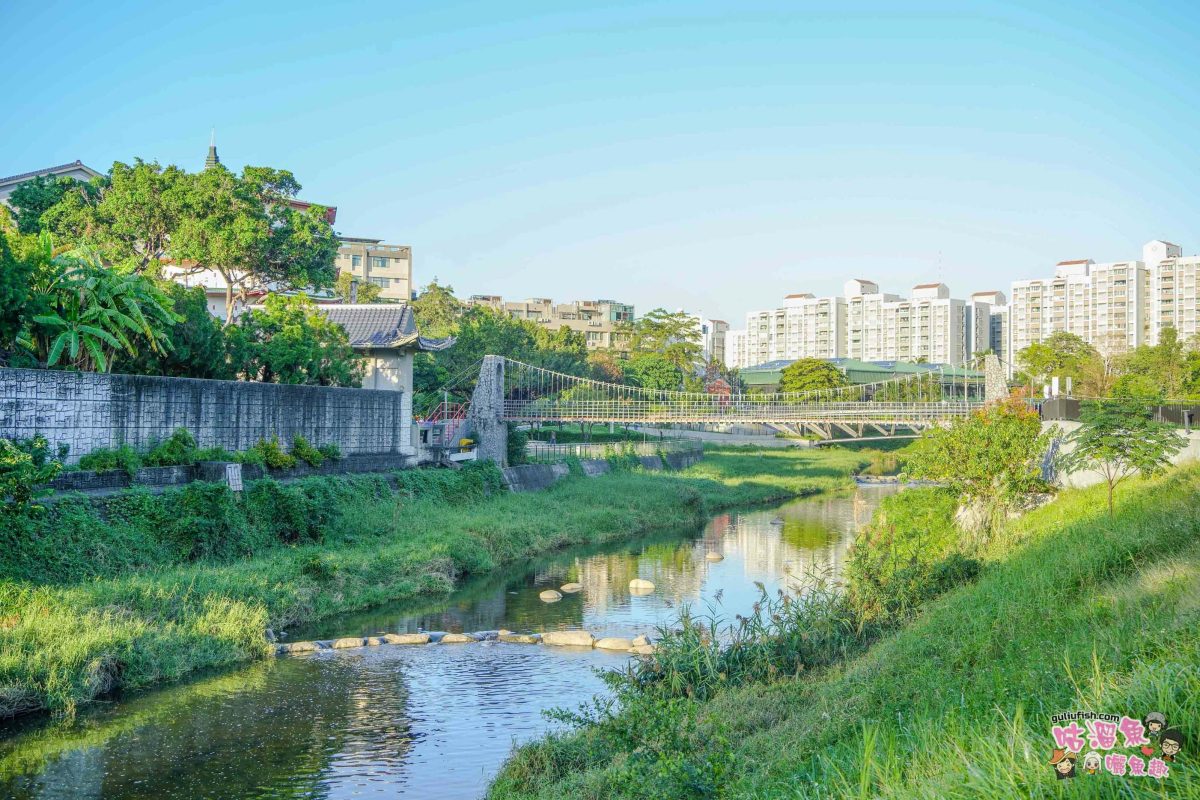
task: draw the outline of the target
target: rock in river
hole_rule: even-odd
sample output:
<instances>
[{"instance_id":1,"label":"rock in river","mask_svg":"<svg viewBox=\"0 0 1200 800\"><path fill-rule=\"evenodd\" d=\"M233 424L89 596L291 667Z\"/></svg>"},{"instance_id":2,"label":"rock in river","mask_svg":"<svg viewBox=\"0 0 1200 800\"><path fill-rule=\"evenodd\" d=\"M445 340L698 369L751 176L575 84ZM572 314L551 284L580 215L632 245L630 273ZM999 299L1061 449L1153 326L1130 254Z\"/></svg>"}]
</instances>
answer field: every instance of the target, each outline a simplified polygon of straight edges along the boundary
<instances>
[{"instance_id":1,"label":"rock in river","mask_svg":"<svg viewBox=\"0 0 1200 800\"><path fill-rule=\"evenodd\" d=\"M581 583L572 582L565 584L560 587L560 591L564 594L572 594L580 592L583 587Z\"/></svg>"},{"instance_id":2,"label":"rock in river","mask_svg":"<svg viewBox=\"0 0 1200 800\"><path fill-rule=\"evenodd\" d=\"M526 644L538 644L541 640L541 636L537 634L522 634L507 632L499 635L499 640L502 642Z\"/></svg>"},{"instance_id":3,"label":"rock in river","mask_svg":"<svg viewBox=\"0 0 1200 800\"><path fill-rule=\"evenodd\" d=\"M562 594L555 590L544 590L539 594L539 598L544 602L550 603L558 601L562 599Z\"/></svg>"},{"instance_id":4,"label":"rock in river","mask_svg":"<svg viewBox=\"0 0 1200 800\"><path fill-rule=\"evenodd\" d=\"M632 643L629 639L616 637L605 637L596 641L594 646L598 649L627 652L633 647Z\"/></svg>"},{"instance_id":5,"label":"rock in river","mask_svg":"<svg viewBox=\"0 0 1200 800\"><path fill-rule=\"evenodd\" d=\"M309 641L303 641L278 645L277 652L280 654L285 654L307 652L315 651L321 649L317 643Z\"/></svg>"},{"instance_id":6,"label":"rock in river","mask_svg":"<svg viewBox=\"0 0 1200 800\"><path fill-rule=\"evenodd\" d=\"M396 645L423 645L430 643L430 635L423 633L415 633L395 634L389 633L382 637L385 643Z\"/></svg>"},{"instance_id":7,"label":"rock in river","mask_svg":"<svg viewBox=\"0 0 1200 800\"><path fill-rule=\"evenodd\" d=\"M341 649L362 647L365 640L361 637L346 637L333 640L330 645L334 649Z\"/></svg>"},{"instance_id":8,"label":"rock in river","mask_svg":"<svg viewBox=\"0 0 1200 800\"><path fill-rule=\"evenodd\" d=\"M572 631L553 631L542 634L542 642L547 645L563 646L593 647L594 637L590 632L579 630Z\"/></svg>"},{"instance_id":9,"label":"rock in river","mask_svg":"<svg viewBox=\"0 0 1200 800\"><path fill-rule=\"evenodd\" d=\"M653 582L641 578L631 580L629 584L629 591L633 594L648 594L654 591L655 587Z\"/></svg>"},{"instance_id":10,"label":"rock in river","mask_svg":"<svg viewBox=\"0 0 1200 800\"><path fill-rule=\"evenodd\" d=\"M650 638L646 635L642 634L637 636L632 639L631 645L634 647L644 646L650 644Z\"/></svg>"},{"instance_id":11,"label":"rock in river","mask_svg":"<svg viewBox=\"0 0 1200 800\"><path fill-rule=\"evenodd\" d=\"M448 633L442 637L441 642L443 644L474 643L478 641L475 637L470 634L464 633Z\"/></svg>"},{"instance_id":12,"label":"rock in river","mask_svg":"<svg viewBox=\"0 0 1200 800\"><path fill-rule=\"evenodd\" d=\"M708 552L705 557L707 561L714 562L718 562L723 561L724 557L722 554L714 551L715 552Z\"/></svg>"},{"instance_id":13,"label":"rock in river","mask_svg":"<svg viewBox=\"0 0 1200 800\"><path fill-rule=\"evenodd\" d=\"M652 644L645 644L647 645L635 646L629 651L638 655L653 655L655 651L655 646Z\"/></svg>"}]
</instances>

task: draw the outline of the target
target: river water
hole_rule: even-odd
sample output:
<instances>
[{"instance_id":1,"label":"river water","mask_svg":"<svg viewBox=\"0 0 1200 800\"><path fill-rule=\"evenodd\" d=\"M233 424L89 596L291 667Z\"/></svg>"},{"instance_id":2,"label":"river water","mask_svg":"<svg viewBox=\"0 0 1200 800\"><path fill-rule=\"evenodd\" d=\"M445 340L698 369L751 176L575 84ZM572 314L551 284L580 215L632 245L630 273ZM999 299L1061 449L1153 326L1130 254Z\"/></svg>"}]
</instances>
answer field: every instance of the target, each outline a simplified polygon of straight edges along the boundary
<instances>
[{"instance_id":1,"label":"river water","mask_svg":"<svg viewBox=\"0 0 1200 800\"><path fill-rule=\"evenodd\" d=\"M628 656L592 650L487 642L478 644L374 647L291 656L205 676L156 691L117 698L87 709L69 724L34 718L0 728L0 798L143 800L174 798L322 798L403 797L457 800L478 798L515 743L527 741L557 725L541 713L555 707L575 708L605 689L595 669L621 666ZM597 636L633 636L670 623L684 602L701 611L714 604L727 617L748 611L758 596L757 580L771 590L813 570L838 574L857 529L867 522L887 488L860 488L852 493L791 502L778 508L718 515L699 530L584 551L569 551L500 575L473 581L438 603L389 607L328 620L304 630L287 631L290 640L425 630L444 631L589 629ZM551 605L539 601L538 592L571 581L582 583L583 590ZM635 576L655 582L654 594L632 597L626 587ZM719 564L705 560L711 550L726 556Z\"/></svg>"}]
</instances>

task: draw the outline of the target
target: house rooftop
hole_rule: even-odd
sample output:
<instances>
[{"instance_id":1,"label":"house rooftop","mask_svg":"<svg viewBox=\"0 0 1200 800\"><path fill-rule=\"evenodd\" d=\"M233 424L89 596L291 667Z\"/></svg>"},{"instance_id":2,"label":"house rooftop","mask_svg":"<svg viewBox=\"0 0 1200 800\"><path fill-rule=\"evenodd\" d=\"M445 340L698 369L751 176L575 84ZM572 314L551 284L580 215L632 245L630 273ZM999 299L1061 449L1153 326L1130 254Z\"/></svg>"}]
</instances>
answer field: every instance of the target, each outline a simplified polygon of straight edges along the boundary
<instances>
[{"instance_id":1,"label":"house rooftop","mask_svg":"<svg viewBox=\"0 0 1200 800\"><path fill-rule=\"evenodd\" d=\"M1091 259L1078 259L1076 260L1070 260L1062 261L1058 262L1056 266L1076 265L1085 264L1091 263Z\"/></svg>"},{"instance_id":2,"label":"house rooftop","mask_svg":"<svg viewBox=\"0 0 1200 800\"><path fill-rule=\"evenodd\" d=\"M17 183L23 182L40 176L57 174L77 169L81 169L95 176L101 174L83 164L80 160L39 170L0 178L0 184Z\"/></svg>"},{"instance_id":3,"label":"house rooftop","mask_svg":"<svg viewBox=\"0 0 1200 800\"><path fill-rule=\"evenodd\" d=\"M452 345L455 339L428 339L419 335L416 324L415 315L410 305L403 303L381 303L377 304L321 304L316 309L329 320L341 326L346 332L351 346L357 349L377 349L411 347L422 350L443 350Z\"/></svg>"}]
</instances>

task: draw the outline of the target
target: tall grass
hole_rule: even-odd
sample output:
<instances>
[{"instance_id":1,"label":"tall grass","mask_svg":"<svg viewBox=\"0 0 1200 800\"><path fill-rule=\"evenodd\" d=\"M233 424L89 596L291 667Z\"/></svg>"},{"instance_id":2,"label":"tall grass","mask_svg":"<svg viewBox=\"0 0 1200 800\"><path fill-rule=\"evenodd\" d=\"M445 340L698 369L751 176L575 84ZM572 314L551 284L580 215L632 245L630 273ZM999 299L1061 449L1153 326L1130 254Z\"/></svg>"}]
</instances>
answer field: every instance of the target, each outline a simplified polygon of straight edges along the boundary
<instances>
[{"instance_id":1,"label":"tall grass","mask_svg":"<svg viewBox=\"0 0 1200 800\"><path fill-rule=\"evenodd\" d=\"M1051 714L1081 708L1136 717L1157 709L1194 739L1200 717L1200 518L1194 513L1200 488L1200 468L1190 467L1160 479L1132 484L1121 493L1116 520L1108 520L1100 488L1072 492L1008 525L976 554L985 566L978 580L930 601L901 628L848 660L782 680L730 681L703 700L643 694L622 705L619 699L595 724L554 735L518 750L490 791L493 798L571 797L592 798L1051 798L1077 794L1088 798L1200 797L1200 773L1194 756L1174 762L1166 780L1098 775L1057 782L1049 767ZM691 784L671 777L680 771L704 779ZM674 742L675 751L661 754L661 742ZM639 725L647 731L649 745L640 743Z\"/></svg>"}]
</instances>

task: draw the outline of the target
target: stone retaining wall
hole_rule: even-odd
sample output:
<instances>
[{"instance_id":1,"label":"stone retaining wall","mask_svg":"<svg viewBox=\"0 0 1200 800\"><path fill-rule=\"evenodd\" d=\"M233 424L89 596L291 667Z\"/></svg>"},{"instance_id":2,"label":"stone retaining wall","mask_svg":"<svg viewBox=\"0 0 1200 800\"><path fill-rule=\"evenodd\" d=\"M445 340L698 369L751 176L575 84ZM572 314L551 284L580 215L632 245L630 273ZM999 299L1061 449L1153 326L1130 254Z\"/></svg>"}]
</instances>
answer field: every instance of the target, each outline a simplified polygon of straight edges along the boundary
<instances>
[{"instance_id":1,"label":"stone retaining wall","mask_svg":"<svg viewBox=\"0 0 1200 800\"><path fill-rule=\"evenodd\" d=\"M0 368L0 438L25 439L41 433L53 446L69 445L68 462L73 463L92 450L127 444L144 451L180 427L190 431L201 448L221 447L231 451L242 451L262 440L278 436L285 445L300 434L316 446L334 442L345 455L388 453L413 455L410 395L405 392L77 372Z\"/></svg>"}]
</instances>

